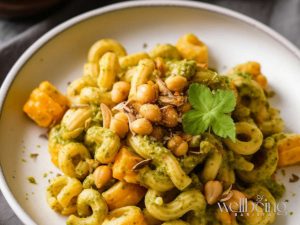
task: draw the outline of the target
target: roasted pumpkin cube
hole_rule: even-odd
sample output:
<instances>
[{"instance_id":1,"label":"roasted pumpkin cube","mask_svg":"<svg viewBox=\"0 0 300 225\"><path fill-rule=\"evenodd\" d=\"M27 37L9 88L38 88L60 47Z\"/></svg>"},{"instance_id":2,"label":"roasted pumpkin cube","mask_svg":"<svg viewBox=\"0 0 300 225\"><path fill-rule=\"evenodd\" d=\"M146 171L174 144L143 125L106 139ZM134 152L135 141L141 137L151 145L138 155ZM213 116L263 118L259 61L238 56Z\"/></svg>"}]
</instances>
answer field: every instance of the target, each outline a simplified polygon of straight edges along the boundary
<instances>
[{"instance_id":1,"label":"roasted pumpkin cube","mask_svg":"<svg viewBox=\"0 0 300 225\"><path fill-rule=\"evenodd\" d=\"M123 207L126 206L132 206L138 204L142 199L146 193L146 189L136 184L132 184L121 181L119 181L110 188L104 192L102 194L110 210Z\"/></svg>"},{"instance_id":2,"label":"roasted pumpkin cube","mask_svg":"<svg viewBox=\"0 0 300 225\"><path fill-rule=\"evenodd\" d=\"M39 87L33 90L28 100L24 106L23 111L34 121L41 127L49 127L57 123L61 119L68 107L68 99L59 92L53 85L46 81L41 83Z\"/></svg>"},{"instance_id":3,"label":"roasted pumpkin cube","mask_svg":"<svg viewBox=\"0 0 300 225\"><path fill-rule=\"evenodd\" d=\"M261 69L261 67L259 63L252 61L251 61L241 64L240 64L233 68L231 72L229 73L247 73L252 76L250 77L254 80L263 88L266 88L268 83L266 76L262 74Z\"/></svg>"},{"instance_id":4,"label":"roasted pumpkin cube","mask_svg":"<svg viewBox=\"0 0 300 225\"><path fill-rule=\"evenodd\" d=\"M291 135L279 141L278 146L278 153L279 155L278 166L281 167L292 165L299 163L300 163L300 135Z\"/></svg>"},{"instance_id":5,"label":"roasted pumpkin cube","mask_svg":"<svg viewBox=\"0 0 300 225\"><path fill-rule=\"evenodd\" d=\"M144 159L139 156L131 152L125 147L123 147L118 153L115 159L112 170L113 170L113 177L119 180L128 182L129 183L138 183L138 173L134 171L133 172L133 167L138 163L142 161Z\"/></svg>"},{"instance_id":6,"label":"roasted pumpkin cube","mask_svg":"<svg viewBox=\"0 0 300 225\"><path fill-rule=\"evenodd\" d=\"M65 96L58 91L55 86L53 86L50 82L46 81L45 81L40 84L38 89L45 93L46 94L62 107L65 112L68 108L69 104L69 102L66 96Z\"/></svg>"}]
</instances>

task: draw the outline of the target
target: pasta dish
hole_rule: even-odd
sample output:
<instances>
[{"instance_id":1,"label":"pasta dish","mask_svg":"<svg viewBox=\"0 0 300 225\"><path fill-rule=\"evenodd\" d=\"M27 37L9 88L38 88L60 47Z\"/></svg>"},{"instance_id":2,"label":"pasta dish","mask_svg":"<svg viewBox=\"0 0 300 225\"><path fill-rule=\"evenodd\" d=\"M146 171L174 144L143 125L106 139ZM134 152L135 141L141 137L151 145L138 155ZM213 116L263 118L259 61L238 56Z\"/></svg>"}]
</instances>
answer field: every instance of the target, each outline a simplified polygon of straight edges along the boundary
<instances>
[{"instance_id":1,"label":"pasta dish","mask_svg":"<svg viewBox=\"0 0 300 225\"><path fill-rule=\"evenodd\" d=\"M296 134L284 133L284 123L280 116L279 110L270 105L269 100L272 96L266 76L262 73L260 64L252 61L237 65L225 74L220 74L208 66L208 48L199 38L192 34L186 34L179 38L176 44L158 44L152 51L127 54L125 49L118 41L111 39L102 39L93 44L89 50L82 76L69 84L65 96L47 81L42 82L31 94L23 109L25 113L41 127L49 128L49 143L48 148L52 163L64 174L53 179L46 191L47 202L54 211L68 217L66 224L71 225L230 225L263 225L272 224L276 217L276 204L284 192L284 186L276 181L274 174L277 168L292 165L300 162L300 136Z\"/></svg>"}]
</instances>

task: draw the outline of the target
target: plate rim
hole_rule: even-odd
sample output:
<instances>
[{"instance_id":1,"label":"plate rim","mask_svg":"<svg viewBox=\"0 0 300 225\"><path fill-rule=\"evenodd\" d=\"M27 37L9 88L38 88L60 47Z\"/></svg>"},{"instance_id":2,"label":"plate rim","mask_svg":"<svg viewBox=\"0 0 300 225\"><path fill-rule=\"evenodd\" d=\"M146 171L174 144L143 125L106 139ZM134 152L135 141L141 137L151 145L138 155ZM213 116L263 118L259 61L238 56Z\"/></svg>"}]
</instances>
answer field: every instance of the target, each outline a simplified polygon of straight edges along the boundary
<instances>
[{"instance_id":1,"label":"plate rim","mask_svg":"<svg viewBox=\"0 0 300 225\"><path fill-rule=\"evenodd\" d=\"M56 26L44 34L29 47L26 50L15 63L8 73L0 89L0 120L2 116L3 106L8 92L18 73L26 63L40 48L57 35L78 23L96 16L99 16L110 12L140 7L184 7L205 10L226 16L237 20L253 27L263 32L283 46L300 60L300 50L285 37L266 25L250 17L238 12L219 6L201 2L178 0L141 0L139 1L128 1L109 5L92 10L78 15ZM0 189L2 192L4 197L13 211L23 223L31 225L36 225L36 223L25 211L19 204L10 190L4 176L0 161Z\"/></svg>"}]
</instances>

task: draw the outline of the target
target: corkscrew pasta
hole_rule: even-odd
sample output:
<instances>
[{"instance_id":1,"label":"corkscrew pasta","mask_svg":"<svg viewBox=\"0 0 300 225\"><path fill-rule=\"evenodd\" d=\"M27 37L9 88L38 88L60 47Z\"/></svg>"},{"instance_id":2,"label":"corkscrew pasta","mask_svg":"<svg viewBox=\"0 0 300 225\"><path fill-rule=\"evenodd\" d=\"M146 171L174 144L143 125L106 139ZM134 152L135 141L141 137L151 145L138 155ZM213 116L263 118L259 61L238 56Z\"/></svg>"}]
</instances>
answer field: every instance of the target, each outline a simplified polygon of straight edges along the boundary
<instances>
[{"instance_id":1,"label":"corkscrew pasta","mask_svg":"<svg viewBox=\"0 0 300 225\"><path fill-rule=\"evenodd\" d=\"M73 215L70 216L67 221L67 225L83 225L87 224L94 225L101 224L104 220L108 213L108 208L105 201L102 196L98 191L91 189L84 189L79 195L77 201L77 212L80 217ZM91 215L90 211L91 209L92 213Z\"/></svg>"},{"instance_id":2,"label":"corkscrew pasta","mask_svg":"<svg viewBox=\"0 0 300 225\"><path fill-rule=\"evenodd\" d=\"M76 212L76 199L82 190L82 185L80 181L74 178L72 178L65 176L62 176L55 178L50 185L47 190L47 201L50 207L54 210L62 214L63 215L68 215Z\"/></svg>"},{"instance_id":3,"label":"corkscrew pasta","mask_svg":"<svg viewBox=\"0 0 300 225\"><path fill-rule=\"evenodd\" d=\"M110 130L106 128L95 126L93 126L87 130L85 138L85 144L90 147L92 152L94 152L95 158L97 160L101 163L109 163L113 161L120 147L120 141L119 136Z\"/></svg>"},{"instance_id":4,"label":"corkscrew pasta","mask_svg":"<svg viewBox=\"0 0 300 225\"><path fill-rule=\"evenodd\" d=\"M237 136L242 135L246 136L248 140L237 140L234 142L230 140L225 140L225 143L229 149L239 154L244 155L251 155L258 151L263 141L263 136L262 132L258 129L256 125L250 123L244 122L239 122L235 124L236 128L236 132Z\"/></svg>"},{"instance_id":5,"label":"corkscrew pasta","mask_svg":"<svg viewBox=\"0 0 300 225\"><path fill-rule=\"evenodd\" d=\"M284 133L284 123L280 116L279 111L270 105L268 81L258 62L248 62L238 65L222 76L209 68L208 46L192 33L181 36L176 45L160 43L149 52L138 52L127 55L125 48L117 41L112 39L102 39L93 44L88 53L87 61L84 65L82 76L70 83L64 96L49 83L45 82L32 93L24 108L25 112L39 125L50 128L48 150L53 164L59 168L63 174L52 180L47 190L47 201L50 207L58 213L69 216L66 223L70 225L247 225L269 225L275 221L276 214L274 205L285 189L273 178L277 168L294 164L300 162L300 135ZM253 210L247 214L238 211L242 200L246 201L246 207ZM49 113L47 109L31 110L49 106L53 108L60 108L59 115ZM256 200L260 195L261 201L269 203L272 209L268 211ZM40 116L47 115L45 120Z\"/></svg>"},{"instance_id":6,"label":"corkscrew pasta","mask_svg":"<svg viewBox=\"0 0 300 225\"><path fill-rule=\"evenodd\" d=\"M168 203L164 203L164 201L160 194L156 190L149 189L145 197L145 204L147 209L149 213L159 220L164 221L168 221L180 218L182 216L191 210L190 216L189 214L188 219L189 224L194 225L198 224L200 225L205 224L205 215L204 217L206 205L205 199L202 193L198 190L190 190L184 191L177 196L172 202Z\"/></svg>"},{"instance_id":7,"label":"corkscrew pasta","mask_svg":"<svg viewBox=\"0 0 300 225\"><path fill-rule=\"evenodd\" d=\"M59 167L66 176L79 178L86 177L89 172L88 164L87 164L86 160L90 158L90 154L86 147L83 145L79 143L70 143L65 145L64 145L58 154L58 163ZM77 157L76 161L77 165L75 167L74 162L74 157Z\"/></svg>"}]
</instances>

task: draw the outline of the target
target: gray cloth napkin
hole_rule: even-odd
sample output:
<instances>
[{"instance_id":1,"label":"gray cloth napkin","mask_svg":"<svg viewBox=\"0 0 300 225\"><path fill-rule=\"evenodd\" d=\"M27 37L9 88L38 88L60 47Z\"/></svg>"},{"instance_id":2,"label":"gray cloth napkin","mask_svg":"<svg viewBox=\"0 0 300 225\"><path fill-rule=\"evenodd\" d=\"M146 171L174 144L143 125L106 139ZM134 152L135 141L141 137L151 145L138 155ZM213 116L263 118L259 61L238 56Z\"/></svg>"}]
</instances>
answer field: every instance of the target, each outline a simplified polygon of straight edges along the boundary
<instances>
[{"instance_id":1,"label":"gray cloth napkin","mask_svg":"<svg viewBox=\"0 0 300 225\"><path fill-rule=\"evenodd\" d=\"M86 11L112 3L119 2L121 1L107 1L91 0L87 1L81 0L73 0L75 1L70 1L54 10L47 16L41 17L35 19L14 21L8 21L0 20L0 85L11 67L24 51L37 39L56 25L74 16ZM260 21L276 30L300 48L300 0L211 0L207 0L203 2L211 3L238 11ZM20 225L22 224L9 207L4 199L2 194L0 192L0 225Z\"/></svg>"}]
</instances>

